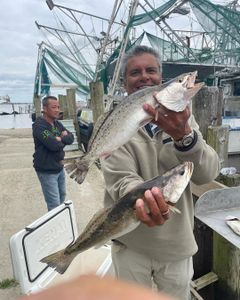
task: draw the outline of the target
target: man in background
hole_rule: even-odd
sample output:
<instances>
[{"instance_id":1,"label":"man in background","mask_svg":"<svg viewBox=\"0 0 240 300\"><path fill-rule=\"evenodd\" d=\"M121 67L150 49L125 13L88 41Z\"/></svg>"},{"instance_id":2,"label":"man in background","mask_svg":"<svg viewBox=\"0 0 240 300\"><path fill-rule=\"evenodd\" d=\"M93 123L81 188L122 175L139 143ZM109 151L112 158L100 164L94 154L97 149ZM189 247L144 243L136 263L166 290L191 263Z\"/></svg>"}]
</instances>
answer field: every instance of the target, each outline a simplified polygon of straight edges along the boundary
<instances>
[{"instance_id":1,"label":"man in background","mask_svg":"<svg viewBox=\"0 0 240 300\"><path fill-rule=\"evenodd\" d=\"M58 120L60 111L59 106L59 102L57 98L53 96L48 96L42 99L43 116L37 118L32 127L33 129L33 134L35 149L33 156L33 164L42 187L43 194L49 211L56 207L64 202L66 194L66 189L64 168L63 161L65 155L64 150L65 145L73 144L74 138L73 134L66 129Z\"/></svg>"}]
</instances>

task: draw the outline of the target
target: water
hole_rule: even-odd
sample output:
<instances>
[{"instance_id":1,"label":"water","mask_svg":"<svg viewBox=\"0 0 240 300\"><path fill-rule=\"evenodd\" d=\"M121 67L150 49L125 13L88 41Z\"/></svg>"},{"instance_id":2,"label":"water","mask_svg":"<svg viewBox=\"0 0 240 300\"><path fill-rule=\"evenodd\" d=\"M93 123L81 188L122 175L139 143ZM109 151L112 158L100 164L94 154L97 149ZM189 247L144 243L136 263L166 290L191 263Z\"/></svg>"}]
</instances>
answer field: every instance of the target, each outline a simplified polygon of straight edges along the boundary
<instances>
[{"instance_id":1,"label":"water","mask_svg":"<svg viewBox=\"0 0 240 300\"><path fill-rule=\"evenodd\" d=\"M31 128L32 126L32 122L31 115L30 111L32 110L32 104L27 104L23 103L21 104L3 103L5 104L0 104L0 129L4 129L25 128ZM19 113L17 114L10 114L14 111L13 110ZM9 115L1 115L1 113L9 113Z\"/></svg>"},{"instance_id":2,"label":"water","mask_svg":"<svg viewBox=\"0 0 240 300\"><path fill-rule=\"evenodd\" d=\"M7 129L24 128L31 128L32 126L32 120L30 115L28 114L19 114L15 115L0 115L0 129Z\"/></svg>"}]
</instances>

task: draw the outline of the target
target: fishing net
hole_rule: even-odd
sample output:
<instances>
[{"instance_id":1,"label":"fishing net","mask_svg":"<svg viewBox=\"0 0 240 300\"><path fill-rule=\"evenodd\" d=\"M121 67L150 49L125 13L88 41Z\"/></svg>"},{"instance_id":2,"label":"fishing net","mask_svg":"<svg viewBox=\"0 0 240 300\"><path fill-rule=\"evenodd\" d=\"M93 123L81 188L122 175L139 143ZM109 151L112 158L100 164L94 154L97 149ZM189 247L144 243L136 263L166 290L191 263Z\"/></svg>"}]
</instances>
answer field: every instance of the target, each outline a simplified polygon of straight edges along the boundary
<instances>
[{"instance_id":1,"label":"fishing net","mask_svg":"<svg viewBox=\"0 0 240 300\"><path fill-rule=\"evenodd\" d=\"M200 47L194 47L190 42L189 36L189 44L180 39L172 38L168 35L164 35L160 37L144 31L135 41L129 41L126 48L127 51L137 44L141 44L145 36L150 45L160 53L163 61L200 63L213 64L225 64L238 65L240 62L240 12L234 9L214 4L207 0L190 0L189 2L191 9L202 28L200 33L206 44L197 45ZM53 72L59 79L65 82L73 82L78 86L77 90L78 94L85 96L89 94L89 82L95 78L94 72L85 59L78 50L69 36L70 43L77 54L80 64L80 68L75 68L69 64L59 55L47 49L39 69L42 75L42 81L50 84L47 68ZM174 0L170 0L158 8L133 16L127 24L123 37L125 37L130 29L154 20L159 21L170 14L186 1ZM105 93L107 93L107 88L114 69L116 60L118 59L122 43L122 41L112 52L106 60L102 62L97 75L97 79L103 81ZM36 77L35 90L39 89L39 77ZM47 85L42 85L41 92L47 92Z\"/></svg>"},{"instance_id":2,"label":"fishing net","mask_svg":"<svg viewBox=\"0 0 240 300\"><path fill-rule=\"evenodd\" d=\"M240 22L239 24L240 16L240 12L236 10L220 5L216 5L209 1L205 0L191 0L190 3L192 9L198 21L210 37L212 41L211 45L213 52L212 62L217 63L233 64L234 65L238 64L240 60Z\"/></svg>"}]
</instances>

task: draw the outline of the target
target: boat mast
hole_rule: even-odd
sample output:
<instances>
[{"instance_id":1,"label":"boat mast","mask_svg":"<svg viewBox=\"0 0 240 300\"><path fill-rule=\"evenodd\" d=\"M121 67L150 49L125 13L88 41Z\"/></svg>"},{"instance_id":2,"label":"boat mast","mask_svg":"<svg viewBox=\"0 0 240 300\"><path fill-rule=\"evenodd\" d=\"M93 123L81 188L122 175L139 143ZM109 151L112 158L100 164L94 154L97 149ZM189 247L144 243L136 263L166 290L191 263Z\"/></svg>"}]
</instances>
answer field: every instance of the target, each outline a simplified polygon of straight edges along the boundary
<instances>
[{"instance_id":1,"label":"boat mast","mask_svg":"<svg viewBox=\"0 0 240 300\"><path fill-rule=\"evenodd\" d=\"M115 1L111 17L109 21L108 21L109 23L107 31L105 36L103 42L97 61L95 75L94 81L96 81L98 76L99 70L100 72L101 65L103 61L103 57L105 53L107 45L109 40L110 34L111 29L117 14L117 12L123 0L120 0L119 6L118 4L118 0L115 0ZM121 25L123 25L122 23Z\"/></svg>"},{"instance_id":2,"label":"boat mast","mask_svg":"<svg viewBox=\"0 0 240 300\"><path fill-rule=\"evenodd\" d=\"M126 27L123 39L120 50L117 62L115 68L112 80L111 81L109 87L109 95L110 97L114 94L116 86L119 76L122 64L122 58L125 52L129 37L131 29L131 27ZM134 0L132 1L131 1L129 13L128 22L129 23L131 19L135 14L138 6L138 0Z\"/></svg>"}]
</instances>

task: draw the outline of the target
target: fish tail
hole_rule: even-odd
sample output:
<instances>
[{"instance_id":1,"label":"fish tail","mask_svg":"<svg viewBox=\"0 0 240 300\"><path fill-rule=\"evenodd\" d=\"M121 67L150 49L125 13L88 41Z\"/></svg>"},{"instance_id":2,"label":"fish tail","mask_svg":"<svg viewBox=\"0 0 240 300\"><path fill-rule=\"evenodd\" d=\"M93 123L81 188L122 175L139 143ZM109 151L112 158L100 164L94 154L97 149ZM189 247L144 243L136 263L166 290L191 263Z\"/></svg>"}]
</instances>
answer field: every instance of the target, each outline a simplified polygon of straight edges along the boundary
<instances>
[{"instance_id":1,"label":"fish tail","mask_svg":"<svg viewBox=\"0 0 240 300\"><path fill-rule=\"evenodd\" d=\"M65 249L63 250L61 250L43 258L41 260L42 263L46 263L49 266L55 269L58 273L63 274L67 269L76 255L70 254L65 253Z\"/></svg>"},{"instance_id":2,"label":"fish tail","mask_svg":"<svg viewBox=\"0 0 240 300\"><path fill-rule=\"evenodd\" d=\"M91 161L87 155L86 155L79 158L70 160L70 159L65 160L65 168L67 172L70 176L70 178L75 179L76 182L80 184L83 182L86 176L91 163Z\"/></svg>"}]
</instances>

